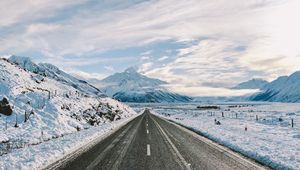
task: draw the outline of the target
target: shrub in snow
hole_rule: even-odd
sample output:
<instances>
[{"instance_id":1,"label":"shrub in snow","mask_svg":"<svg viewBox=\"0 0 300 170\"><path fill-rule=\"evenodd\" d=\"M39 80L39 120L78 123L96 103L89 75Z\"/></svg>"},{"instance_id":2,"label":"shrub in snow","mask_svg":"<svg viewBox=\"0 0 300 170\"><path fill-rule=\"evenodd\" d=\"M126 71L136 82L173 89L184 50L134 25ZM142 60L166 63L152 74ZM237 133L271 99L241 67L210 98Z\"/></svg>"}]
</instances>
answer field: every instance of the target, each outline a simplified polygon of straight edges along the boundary
<instances>
[{"instance_id":1,"label":"shrub in snow","mask_svg":"<svg viewBox=\"0 0 300 170\"><path fill-rule=\"evenodd\" d=\"M221 122L215 119L216 120L214 120L216 125L221 125Z\"/></svg>"},{"instance_id":2,"label":"shrub in snow","mask_svg":"<svg viewBox=\"0 0 300 170\"><path fill-rule=\"evenodd\" d=\"M8 100L5 98L3 98L0 102L0 113L5 114L3 115L10 116L12 113L12 109L10 105L9 104Z\"/></svg>"},{"instance_id":3,"label":"shrub in snow","mask_svg":"<svg viewBox=\"0 0 300 170\"><path fill-rule=\"evenodd\" d=\"M220 109L220 107L218 106L197 106L197 109L203 110L216 109Z\"/></svg>"}]
</instances>

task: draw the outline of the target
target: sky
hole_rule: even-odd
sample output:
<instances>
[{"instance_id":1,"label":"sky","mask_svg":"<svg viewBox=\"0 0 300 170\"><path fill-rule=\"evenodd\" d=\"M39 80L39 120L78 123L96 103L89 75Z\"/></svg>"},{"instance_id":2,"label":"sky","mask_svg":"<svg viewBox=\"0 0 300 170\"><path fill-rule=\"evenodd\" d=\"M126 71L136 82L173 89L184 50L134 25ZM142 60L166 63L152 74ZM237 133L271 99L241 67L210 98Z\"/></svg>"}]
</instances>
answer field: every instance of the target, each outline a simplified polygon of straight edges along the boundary
<instances>
[{"instance_id":1,"label":"sky","mask_svg":"<svg viewBox=\"0 0 300 170\"><path fill-rule=\"evenodd\" d=\"M180 93L197 96L215 96L240 95L251 91L236 91L228 89L241 82L254 78L261 78L271 81L282 75L287 75L300 70L300 0L188 0L184 1L172 0L78 0L45 0L41 1L33 0L1 0L0 5L0 56L6 56L11 54L30 57L37 62L49 62L72 74L87 78L95 78L100 79L117 72L121 72L131 66L138 67L138 71L150 77L157 78L169 82L168 88Z\"/></svg>"}]
</instances>

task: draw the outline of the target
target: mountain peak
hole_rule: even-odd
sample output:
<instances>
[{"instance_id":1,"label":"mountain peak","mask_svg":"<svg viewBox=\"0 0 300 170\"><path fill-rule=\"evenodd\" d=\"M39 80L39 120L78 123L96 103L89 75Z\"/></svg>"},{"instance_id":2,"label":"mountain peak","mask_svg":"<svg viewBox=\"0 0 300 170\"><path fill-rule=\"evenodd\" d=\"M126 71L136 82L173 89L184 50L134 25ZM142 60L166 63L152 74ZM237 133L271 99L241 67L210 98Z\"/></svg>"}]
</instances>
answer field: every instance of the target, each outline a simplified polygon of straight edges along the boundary
<instances>
[{"instance_id":1,"label":"mountain peak","mask_svg":"<svg viewBox=\"0 0 300 170\"><path fill-rule=\"evenodd\" d=\"M168 83L158 79L151 78L137 72L137 67L131 67L120 73L116 73L112 75L107 77L99 82L99 86L101 86L101 90L109 96L124 102L186 102L192 100L189 97L174 93L163 87L161 85Z\"/></svg>"},{"instance_id":2,"label":"mountain peak","mask_svg":"<svg viewBox=\"0 0 300 170\"><path fill-rule=\"evenodd\" d=\"M32 72L37 73L39 71L39 67L33 62L32 61L29 57L26 57L13 55L11 56L10 56L8 60L13 63L17 65L22 68Z\"/></svg>"},{"instance_id":3,"label":"mountain peak","mask_svg":"<svg viewBox=\"0 0 300 170\"><path fill-rule=\"evenodd\" d=\"M13 61L17 61L21 62L22 60L22 62L33 63L31 59L28 57L13 55L12 54L9 58L9 60Z\"/></svg>"}]
</instances>

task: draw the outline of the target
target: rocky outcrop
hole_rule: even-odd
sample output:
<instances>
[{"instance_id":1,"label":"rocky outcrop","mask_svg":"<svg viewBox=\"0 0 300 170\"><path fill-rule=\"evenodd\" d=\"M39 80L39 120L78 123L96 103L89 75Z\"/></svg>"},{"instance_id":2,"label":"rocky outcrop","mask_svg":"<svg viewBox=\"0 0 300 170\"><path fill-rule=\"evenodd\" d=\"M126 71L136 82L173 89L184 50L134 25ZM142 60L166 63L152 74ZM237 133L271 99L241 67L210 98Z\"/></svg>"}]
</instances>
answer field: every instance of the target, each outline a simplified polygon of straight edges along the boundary
<instances>
[{"instance_id":1,"label":"rocky outcrop","mask_svg":"<svg viewBox=\"0 0 300 170\"><path fill-rule=\"evenodd\" d=\"M0 102L0 113L1 113L7 116L10 116L12 113L13 112L11 106L9 104L8 100L5 98L3 98Z\"/></svg>"}]
</instances>

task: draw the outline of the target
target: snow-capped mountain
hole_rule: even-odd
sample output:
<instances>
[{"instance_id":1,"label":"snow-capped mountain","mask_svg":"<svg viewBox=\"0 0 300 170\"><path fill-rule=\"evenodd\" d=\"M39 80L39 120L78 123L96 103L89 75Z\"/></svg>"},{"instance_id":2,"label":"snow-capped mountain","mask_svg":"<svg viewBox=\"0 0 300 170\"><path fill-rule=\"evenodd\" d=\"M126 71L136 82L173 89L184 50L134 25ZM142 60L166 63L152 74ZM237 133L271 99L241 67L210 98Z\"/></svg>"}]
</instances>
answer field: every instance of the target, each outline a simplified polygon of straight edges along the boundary
<instances>
[{"instance_id":1,"label":"snow-capped mountain","mask_svg":"<svg viewBox=\"0 0 300 170\"><path fill-rule=\"evenodd\" d=\"M25 58L13 56L8 60L0 57L0 125L7 125L1 130L0 137L0 148L4 147L7 143L14 147L29 145L38 144L44 141L50 140L61 137L65 135L86 129L105 123L107 123L136 114L131 108L115 100L105 97L99 97L99 90L63 72L53 65L47 64L35 64L29 58ZM0 155L5 153L0 150Z\"/></svg>"},{"instance_id":2,"label":"snow-capped mountain","mask_svg":"<svg viewBox=\"0 0 300 170\"><path fill-rule=\"evenodd\" d=\"M243 82L232 88L233 89L263 89L265 85L269 83L268 81L261 79L252 79L250 80L249 80L245 82Z\"/></svg>"},{"instance_id":3,"label":"snow-capped mountain","mask_svg":"<svg viewBox=\"0 0 300 170\"><path fill-rule=\"evenodd\" d=\"M283 102L300 102L300 71L294 73L289 76L282 76L264 86L264 87L263 91L250 97L250 100L258 101L262 101Z\"/></svg>"},{"instance_id":4,"label":"snow-capped mountain","mask_svg":"<svg viewBox=\"0 0 300 170\"><path fill-rule=\"evenodd\" d=\"M158 79L149 78L137 72L136 69L131 67L127 69L123 72L114 74L104 79L99 82L102 91L109 96L121 101L126 102L186 102L191 100L191 98L186 96L174 93L161 86L167 84L167 82L162 81Z\"/></svg>"},{"instance_id":5,"label":"snow-capped mountain","mask_svg":"<svg viewBox=\"0 0 300 170\"><path fill-rule=\"evenodd\" d=\"M51 78L60 82L64 84L69 85L73 87L81 92L91 95L102 96L104 95L99 89L95 87L83 80L81 80L71 75L66 73L55 66L51 64L47 63L42 63L36 64L31 61L30 58L26 57L14 56L13 54L8 60L13 63L24 69L28 71L36 74L36 80L43 78L41 77L46 77Z\"/></svg>"}]
</instances>

